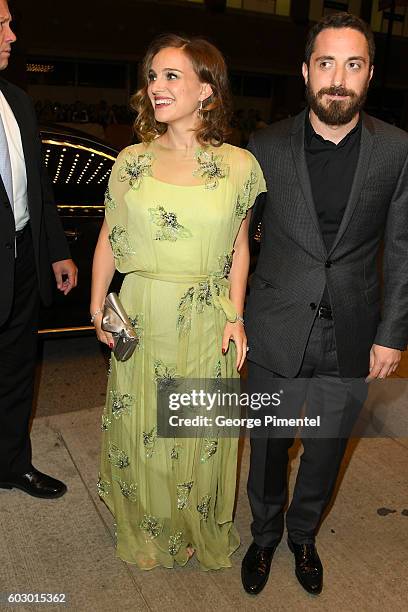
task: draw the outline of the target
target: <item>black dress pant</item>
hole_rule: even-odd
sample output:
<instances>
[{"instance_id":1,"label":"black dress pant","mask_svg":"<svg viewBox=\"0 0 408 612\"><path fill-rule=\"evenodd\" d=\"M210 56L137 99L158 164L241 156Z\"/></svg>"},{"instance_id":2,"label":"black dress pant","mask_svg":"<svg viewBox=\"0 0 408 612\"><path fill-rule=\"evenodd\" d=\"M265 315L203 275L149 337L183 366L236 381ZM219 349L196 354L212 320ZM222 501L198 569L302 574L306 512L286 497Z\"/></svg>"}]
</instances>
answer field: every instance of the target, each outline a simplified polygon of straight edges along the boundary
<instances>
[{"instance_id":1,"label":"black dress pant","mask_svg":"<svg viewBox=\"0 0 408 612\"><path fill-rule=\"evenodd\" d=\"M14 474L23 474L31 469L31 447L29 433L29 422L32 407L36 357L39 297L37 276L35 266L31 232L28 226L17 240L17 256L15 261L14 300L8 320L0 328L0 480Z\"/></svg>"},{"instance_id":2,"label":"black dress pant","mask_svg":"<svg viewBox=\"0 0 408 612\"><path fill-rule=\"evenodd\" d=\"M305 404L305 415L312 418L320 415L323 422L322 432L313 437L305 428L300 432L304 451L301 457L293 497L286 514L287 531L293 542L300 544L313 542L323 513L330 501L351 430L360 412L367 393L367 386L363 380L340 379L338 368L333 321L317 318L311 331L301 368L295 380L286 379L252 362L248 362L248 393L272 393L284 389L286 402L276 412L278 417L298 417ZM251 529L254 540L259 546L266 547L273 546L281 539L284 528L284 513L288 492L287 484L288 452L294 441L295 432L293 428L283 433L278 431L259 434L251 430L251 458L248 485L248 494L253 516Z\"/></svg>"}]
</instances>

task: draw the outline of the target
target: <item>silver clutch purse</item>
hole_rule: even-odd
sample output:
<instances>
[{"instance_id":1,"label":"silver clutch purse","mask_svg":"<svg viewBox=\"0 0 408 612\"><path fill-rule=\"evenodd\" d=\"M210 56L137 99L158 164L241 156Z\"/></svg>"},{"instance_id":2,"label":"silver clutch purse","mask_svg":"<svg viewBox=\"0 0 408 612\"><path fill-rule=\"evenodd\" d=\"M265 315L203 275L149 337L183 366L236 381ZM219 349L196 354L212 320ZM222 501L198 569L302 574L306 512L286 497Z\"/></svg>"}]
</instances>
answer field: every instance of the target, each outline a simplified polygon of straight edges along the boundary
<instances>
[{"instance_id":1,"label":"silver clutch purse","mask_svg":"<svg viewBox=\"0 0 408 612\"><path fill-rule=\"evenodd\" d=\"M137 335L130 322L129 318L120 301L116 293L112 292L106 296L104 305L102 323L102 330L112 333L114 344L113 353L118 361L125 361L131 357L137 345L138 341Z\"/></svg>"}]
</instances>

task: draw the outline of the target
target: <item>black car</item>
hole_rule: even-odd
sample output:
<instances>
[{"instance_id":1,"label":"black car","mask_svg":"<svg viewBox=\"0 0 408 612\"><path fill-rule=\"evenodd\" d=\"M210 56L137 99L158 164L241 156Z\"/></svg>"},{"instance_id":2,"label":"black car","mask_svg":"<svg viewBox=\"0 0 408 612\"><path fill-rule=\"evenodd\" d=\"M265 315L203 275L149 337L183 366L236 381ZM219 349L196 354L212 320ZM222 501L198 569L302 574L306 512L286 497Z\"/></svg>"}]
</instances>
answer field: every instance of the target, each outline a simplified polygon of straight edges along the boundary
<instances>
[{"instance_id":1,"label":"black car","mask_svg":"<svg viewBox=\"0 0 408 612\"><path fill-rule=\"evenodd\" d=\"M118 153L117 149L83 132L68 129L58 125L44 125L40 128L44 159L52 182L57 206L70 247L72 256L79 270L79 280L78 287L65 296L55 289L55 297L52 307L41 309L39 332L43 334L84 332L93 329L90 323L89 311L92 261L94 250L104 215L104 196L112 167ZM116 290L120 284L120 277L116 274L111 289Z\"/></svg>"}]
</instances>

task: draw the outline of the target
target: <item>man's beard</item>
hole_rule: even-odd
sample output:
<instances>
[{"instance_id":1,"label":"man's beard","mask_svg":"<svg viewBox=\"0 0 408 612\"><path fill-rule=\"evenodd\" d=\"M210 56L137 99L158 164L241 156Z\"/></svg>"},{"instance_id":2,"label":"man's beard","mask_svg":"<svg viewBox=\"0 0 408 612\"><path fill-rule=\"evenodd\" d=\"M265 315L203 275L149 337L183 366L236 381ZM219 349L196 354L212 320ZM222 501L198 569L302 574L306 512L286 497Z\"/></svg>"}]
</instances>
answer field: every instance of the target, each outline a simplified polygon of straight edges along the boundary
<instances>
[{"instance_id":1,"label":"man's beard","mask_svg":"<svg viewBox=\"0 0 408 612\"><path fill-rule=\"evenodd\" d=\"M349 90L341 86L337 87L322 88L315 94L310 87L310 81L306 87L306 95L307 101L310 107L319 119L325 124L334 126L348 124L362 109L366 100L369 84L368 79L363 90L358 96L353 90ZM321 100L324 94L349 96L349 100L333 100L326 106L322 104Z\"/></svg>"}]
</instances>

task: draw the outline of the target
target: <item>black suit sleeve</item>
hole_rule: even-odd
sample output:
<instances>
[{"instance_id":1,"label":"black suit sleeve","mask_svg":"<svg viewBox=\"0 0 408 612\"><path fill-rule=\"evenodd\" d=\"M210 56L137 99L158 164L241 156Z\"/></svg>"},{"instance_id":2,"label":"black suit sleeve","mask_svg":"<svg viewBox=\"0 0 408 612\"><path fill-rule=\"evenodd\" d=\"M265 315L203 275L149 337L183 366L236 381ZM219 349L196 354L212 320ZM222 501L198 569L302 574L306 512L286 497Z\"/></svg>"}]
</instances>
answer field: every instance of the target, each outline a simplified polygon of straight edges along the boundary
<instances>
[{"instance_id":1,"label":"black suit sleeve","mask_svg":"<svg viewBox=\"0 0 408 612\"><path fill-rule=\"evenodd\" d=\"M68 245L55 202L53 191L47 169L42 159L41 141L39 137L37 146L42 195L43 210L48 250L51 264L71 257ZM37 123L34 107L29 99L29 105L33 121L36 127Z\"/></svg>"},{"instance_id":2,"label":"black suit sleeve","mask_svg":"<svg viewBox=\"0 0 408 612\"><path fill-rule=\"evenodd\" d=\"M407 349L408 337L408 154L396 187L389 208L386 225L383 267L384 283L384 297L382 317L375 339L375 343L381 346L403 350Z\"/></svg>"},{"instance_id":3,"label":"black suit sleeve","mask_svg":"<svg viewBox=\"0 0 408 612\"><path fill-rule=\"evenodd\" d=\"M249 229L249 244L251 255L257 255L259 252L262 227L262 219L266 202L267 193L263 192L258 195L252 208ZM259 161L259 155L254 140L253 135L251 135L247 148L255 157Z\"/></svg>"}]
</instances>

